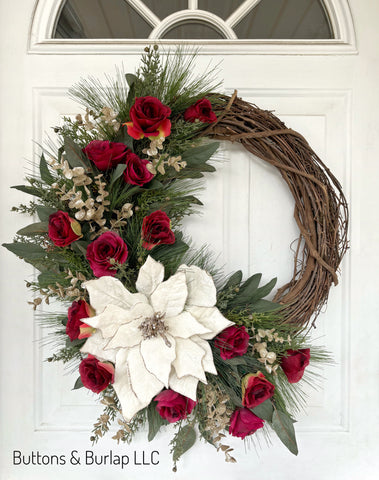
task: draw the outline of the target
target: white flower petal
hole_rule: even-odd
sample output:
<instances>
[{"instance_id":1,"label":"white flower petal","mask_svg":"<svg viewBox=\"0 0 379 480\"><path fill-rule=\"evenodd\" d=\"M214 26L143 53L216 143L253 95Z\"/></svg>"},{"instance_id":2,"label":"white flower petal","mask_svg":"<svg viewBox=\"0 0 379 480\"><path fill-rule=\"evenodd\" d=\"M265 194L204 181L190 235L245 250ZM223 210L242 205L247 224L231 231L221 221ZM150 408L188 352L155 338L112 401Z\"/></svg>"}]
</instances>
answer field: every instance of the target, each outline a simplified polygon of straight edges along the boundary
<instances>
[{"instance_id":1,"label":"white flower petal","mask_svg":"<svg viewBox=\"0 0 379 480\"><path fill-rule=\"evenodd\" d=\"M190 339L176 338L176 358L173 363L178 379L188 375L194 376L205 383L207 383L202 363L202 359L205 357L206 353L204 349Z\"/></svg>"},{"instance_id":2,"label":"white flower petal","mask_svg":"<svg viewBox=\"0 0 379 480\"><path fill-rule=\"evenodd\" d=\"M190 306L185 309L189 312L201 323L213 333L202 334L201 337L205 339L212 339L219 333L226 328L234 324L234 323L225 318L221 313L216 307L206 307Z\"/></svg>"},{"instance_id":3,"label":"white flower petal","mask_svg":"<svg viewBox=\"0 0 379 480\"><path fill-rule=\"evenodd\" d=\"M193 335L210 333L211 331L205 327L200 323L188 312L185 311L174 317L165 318L164 321L168 328L168 332L175 337L188 338L193 336Z\"/></svg>"},{"instance_id":4,"label":"white flower petal","mask_svg":"<svg viewBox=\"0 0 379 480\"><path fill-rule=\"evenodd\" d=\"M117 332L114 336L109 342L106 348L130 348L140 344L143 339L142 333L139 327L142 321L138 320L133 321L128 323L120 326Z\"/></svg>"},{"instance_id":5,"label":"white flower petal","mask_svg":"<svg viewBox=\"0 0 379 480\"><path fill-rule=\"evenodd\" d=\"M212 277L205 271L196 266L181 265L178 270L184 272L186 276L186 280L188 291L188 295L186 303L188 305L193 305L205 307L212 307L216 304L217 298L217 292Z\"/></svg>"},{"instance_id":6,"label":"white flower petal","mask_svg":"<svg viewBox=\"0 0 379 480\"><path fill-rule=\"evenodd\" d=\"M172 363L176 357L176 343L174 338L167 334L167 339L171 346L166 345L165 340L160 336L159 336L142 341L140 347L140 351L147 369L150 372L168 388L168 381Z\"/></svg>"},{"instance_id":7,"label":"white flower petal","mask_svg":"<svg viewBox=\"0 0 379 480\"><path fill-rule=\"evenodd\" d=\"M132 388L138 399L143 403L148 405L154 396L164 388L164 384L158 380L155 376L148 371L140 352L140 347L136 346L128 350L128 355L127 360L129 368L129 372Z\"/></svg>"},{"instance_id":8,"label":"white flower petal","mask_svg":"<svg viewBox=\"0 0 379 480\"><path fill-rule=\"evenodd\" d=\"M120 326L133 320L129 310L126 310L114 305L110 305L106 307L102 313L93 317L83 319L84 323L85 323L95 328L100 330L104 338L109 338L115 335Z\"/></svg>"},{"instance_id":9,"label":"white flower petal","mask_svg":"<svg viewBox=\"0 0 379 480\"><path fill-rule=\"evenodd\" d=\"M100 331L97 331L87 339L85 343L81 348L81 352L84 353L90 354L94 356L100 360L107 361L111 361L109 362L115 363L116 359L117 349L112 349L104 350L109 340L103 338Z\"/></svg>"},{"instance_id":10,"label":"white flower petal","mask_svg":"<svg viewBox=\"0 0 379 480\"><path fill-rule=\"evenodd\" d=\"M141 268L140 268L136 284L137 290L149 297L152 294L159 284L163 282L164 274L164 266L160 263L156 261L150 256L148 256L147 260Z\"/></svg>"},{"instance_id":11,"label":"white flower petal","mask_svg":"<svg viewBox=\"0 0 379 480\"><path fill-rule=\"evenodd\" d=\"M187 296L188 293L186 284L185 275L182 271L174 275L158 286L151 296L151 303L153 306L155 312L164 314L168 317L172 317L178 315L183 311Z\"/></svg>"},{"instance_id":12,"label":"white flower petal","mask_svg":"<svg viewBox=\"0 0 379 480\"><path fill-rule=\"evenodd\" d=\"M169 387L176 392L181 394L195 401L197 400L196 398L197 386L199 381L198 378L189 375L179 379L174 371L172 371L169 380Z\"/></svg>"},{"instance_id":13,"label":"white flower petal","mask_svg":"<svg viewBox=\"0 0 379 480\"><path fill-rule=\"evenodd\" d=\"M192 339L191 340L198 344L206 353L202 360L202 365L205 372L208 372L216 375L218 374L214 364L212 351L209 342L198 336L194 336L190 338Z\"/></svg>"},{"instance_id":14,"label":"white flower petal","mask_svg":"<svg viewBox=\"0 0 379 480\"><path fill-rule=\"evenodd\" d=\"M132 388L129 373L129 369L127 360L128 352L125 348L118 352L116 360L115 376L113 386L120 402L123 416L127 422L131 420L137 412L147 406L151 402L149 401L141 402L136 395Z\"/></svg>"},{"instance_id":15,"label":"white flower petal","mask_svg":"<svg viewBox=\"0 0 379 480\"><path fill-rule=\"evenodd\" d=\"M97 315L98 314L102 313L107 306L112 305L120 306L125 309L129 309L138 302L147 302L146 296L140 293L133 294L128 291L118 279L110 276L104 276L94 280L92 280L82 283L89 293L91 306L95 309Z\"/></svg>"}]
</instances>

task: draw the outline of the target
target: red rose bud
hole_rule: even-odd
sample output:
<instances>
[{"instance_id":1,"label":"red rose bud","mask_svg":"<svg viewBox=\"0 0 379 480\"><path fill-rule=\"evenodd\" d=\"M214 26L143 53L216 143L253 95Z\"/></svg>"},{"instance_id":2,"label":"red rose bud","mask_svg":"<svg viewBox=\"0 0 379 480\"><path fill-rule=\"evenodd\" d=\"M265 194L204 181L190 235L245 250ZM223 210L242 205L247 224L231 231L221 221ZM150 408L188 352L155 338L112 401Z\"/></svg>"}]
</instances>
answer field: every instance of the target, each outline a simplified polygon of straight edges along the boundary
<instances>
[{"instance_id":1,"label":"red rose bud","mask_svg":"<svg viewBox=\"0 0 379 480\"><path fill-rule=\"evenodd\" d=\"M150 96L136 98L134 105L131 108L129 113L130 117L130 121L123 124L127 126L127 133L133 138L138 140L144 137L166 137L170 135L171 131L171 123L168 118L171 113L171 109L167 106L161 103L157 98Z\"/></svg>"},{"instance_id":2,"label":"red rose bud","mask_svg":"<svg viewBox=\"0 0 379 480\"><path fill-rule=\"evenodd\" d=\"M184 113L184 117L185 121L193 123L197 120L204 123L211 123L216 122L217 118L215 114L212 110L211 104L209 100L205 98L199 100L193 105L186 109Z\"/></svg>"},{"instance_id":3,"label":"red rose bud","mask_svg":"<svg viewBox=\"0 0 379 480\"><path fill-rule=\"evenodd\" d=\"M141 234L143 242L142 247L150 251L154 246L162 244L171 244L175 243L175 236L170 226L171 222L169 218L165 212L158 210L147 216L143 219L142 230L142 234Z\"/></svg>"},{"instance_id":4,"label":"red rose bud","mask_svg":"<svg viewBox=\"0 0 379 480\"><path fill-rule=\"evenodd\" d=\"M295 383L299 381L302 377L304 373L305 369L309 364L310 358L310 350L308 347L307 349L293 350L287 350L287 356L281 359L281 366L290 384L291 383Z\"/></svg>"},{"instance_id":5,"label":"red rose bud","mask_svg":"<svg viewBox=\"0 0 379 480\"><path fill-rule=\"evenodd\" d=\"M161 417L167 420L171 423L177 422L179 420L186 418L188 414L190 414L196 404L196 402L172 390L168 389L163 391L157 395L153 400L157 402L156 409Z\"/></svg>"},{"instance_id":6,"label":"red rose bud","mask_svg":"<svg viewBox=\"0 0 379 480\"><path fill-rule=\"evenodd\" d=\"M149 160L140 158L135 154L129 150L126 157L126 169L124 172L124 178L125 182L129 184L141 186L149 182L153 179L154 175L147 169L147 165L151 163Z\"/></svg>"},{"instance_id":7,"label":"red rose bud","mask_svg":"<svg viewBox=\"0 0 379 480\"><path fill-rule=\"evenodd\" d=\"M121 143L105 141L95 140L89 143L83 150L89 160L93 162L99 170L104 171L108 169L113 168L119 164L124 162L126 157L127 148L125 144Z\"/></svg>"},{"instance_id":8,"label":"red rose bud","mask_svg":"<svg viewBox=\"0 0 379 480\"><path fill-rule=\"evenodd\" d=\"M93 272L96 277L107 276L115 276L116 274L115 263L124 264L128 257L128 251L127 246L122 238L118 234L108 231L101 235L87 246L86 257L90 265Z\"/></svg>"},{"instance_id":9,"label":"red rose bud","mask_svg":"<svg viewBox=\"0 0 379 480\"><path fill-rule=\"evenodd\" d=\"M69 217L68 213L63 211L58 211L49 216L48 229L48 235L54 244L59 247L64 247L68 245L82 237L81 229L80 225L76 220Z\"/></svg>"},{"instance_id":10,"label":"red rose bud","mask_svg":"<svg viewBox=\"0 0 379 480\"><path fill-rule=\"evenodd\" d=\"M81 330L81 326L85 324L80 320L94 316L94 311L86 301L82 300L78 301L74 301L68 310L68 319L66 327L66 332L70 339L72 341L78 338L85 338L80 336Z\"/></svg>"},{"instance_id":11,"label":"red rose bud","mask_svg":"<svg viewBox=\"0 0 379 480\"><path fill-rule=\"evenodd\" d=\"M216 337L215 342L215 346L220 349L220 354L221 358L225 360L244 355L247 351L249 343L249 335L246 330L245 326L230 326L224 330Z\"/></svg>"},{"instance_id":12,"label":"red rose bud","mask_svg":"<svg viewBox=\"0 0 379 480\"><path fill-rule=\"evenodd\" d=\"M248 374L243 377L242 382L242 405L249 408L253 408L257 406L273 396L275 388L275 386L269 382L261 372L257 372L256 374Z\"/></svg>"},{"instance_id":13,"label":"red rose bud","mask_svg":"<svg viewBox=\"0 0 379 480\"><path fill-rule=\"evenodd\" d=\"M247 408L237 408L233 413L230 420L229 432L232 436L239 437L243 439L247 436L253 434L259 429L263 427L264 421L258 417L252 412Z\"/></svg>"},{"instance_id":14,"label":"red rose bud","mask_svg":"<svg viewBox=\"0 0 379 480\"><path fill-rule=\"evenodd\" d=\"M79 366L79 371L82 383L87 388L91 390L96 393L99 393L105 389L108 385L114 381L114 368L112 364L100 362L99 360L91 355L88 355L87 359L83 359Z\"/></svg>"}]
</instances>

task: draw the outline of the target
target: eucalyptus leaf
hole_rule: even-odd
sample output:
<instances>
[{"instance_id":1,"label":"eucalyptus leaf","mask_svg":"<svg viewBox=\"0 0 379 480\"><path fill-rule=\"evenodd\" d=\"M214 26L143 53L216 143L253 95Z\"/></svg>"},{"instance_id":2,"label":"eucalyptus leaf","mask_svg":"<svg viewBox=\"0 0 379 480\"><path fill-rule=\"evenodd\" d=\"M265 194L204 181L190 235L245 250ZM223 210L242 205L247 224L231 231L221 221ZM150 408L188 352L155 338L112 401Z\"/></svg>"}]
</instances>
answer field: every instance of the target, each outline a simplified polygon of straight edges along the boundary
<instances>
[{"instance_id":1,"label":"eucalyptus leaf","mask_svg":"<svg viewBox=\"0 0 379 480\"><path fill-rule=\"evenodd\" d=\"M84 386L82 382L81 377L78 377L72 390L74 390L79 389L84 387Z\"/></svg>"},{"instance_id":2,"label":"eucalyptus leaf","mask_svg":"<svg viewBox=\"0 0 379 480\"><path fill-rule=\"evenodd\" d=\"M149 427L148 436L148 442L152 441L160 429L163 425L167 425L169 422L165 419L160 416L156 409L156 402L151 402L148 408L147 409L147 415Z\"/></svg>"},{"instance_id":3,"label":"eucalyptus leaf","mask_svg":"<svg viewBox=\"0 0 379 480\"><path fill-rule=\"evenodd\" d=\"M193 427L189 425L187 425L180 429L176 437L175 447L173 453L173 460L174 462L178 461L181 456L193 446L196 440L196 433Z\"/></svg>"},{"instance_id":4,"label":"eucalyptus leaf","mask_svg":"<svg viewBox=\"0 0 379 480\"><path fill-rule=\"evenodd\" d=\"M277 434L279 438L292 454L296 455L298 454L298 450L293 422L293 421L288 415L281 411L275 409L272 419L272 427Z\"/></svg>"},{"instance_id":5,"label":"eucalyptus leaf","mask_svg":"<svg viewBox=\"0 0 379 480\"><path fill-rule=\"evenodd\" d=\"M43 154L42 153L40 160L39 168L40 170L40 176L43 181L49 185L51 185L55 180L54 176L50 173L47 163Z\"/></svg>"},{"instance_id":6,"label":"eucalyptus leaf","mask_svg":"<svg viewBox=\"0 0 379 480\"><path fill-rule=\"evenodd\" d=\"M270 399L268 399L264 401L264 402L252 409L252 412L260 418L269 422L273 421L272 420L274 410L273 405Z\"/></svg>"},{"instance_id":7,"label":"eucalyptus leaf","mask_svg":"<svg viewBox=\"0 0 379 480\"><path fill-rule=\"evenodd\" d=\"M48 231L48 223L46 222L38 222L29 225L17 231L17 235L27 236L42 235L47 233Z\"/></svg>"}]
</instances>

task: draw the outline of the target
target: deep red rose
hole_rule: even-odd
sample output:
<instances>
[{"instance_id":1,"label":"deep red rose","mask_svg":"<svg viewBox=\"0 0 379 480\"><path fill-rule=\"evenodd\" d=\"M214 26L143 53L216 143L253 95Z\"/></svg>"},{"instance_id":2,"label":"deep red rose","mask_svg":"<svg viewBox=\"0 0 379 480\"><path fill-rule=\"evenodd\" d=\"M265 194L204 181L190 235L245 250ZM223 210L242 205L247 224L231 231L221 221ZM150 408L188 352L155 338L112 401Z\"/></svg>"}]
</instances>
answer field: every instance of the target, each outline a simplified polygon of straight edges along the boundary
<instances>
[{"instance_id":1,"label":"deep red rose","mask_svg":"<svg viewBox=\"0 0 379 480\"><path fill-rule=\"evenodd\" d=\"M177 422L179 420L186 418L188 413L189 415L196 404L196 402L172 390L168 389L169 390L164 390L155 397L154 401L158 402L156 406L156 409L161 417L167 420L171 423Z\"/></svg>"},{"instance_id":2,"label":"deep red rose","mask_svg":"<svg viewBox=\"0 0 379 480\"><path fill-rule=\"evenodd\" d=\"M247 351L249 342L249 335L246 330L245 326L234 326L234 325L227 328L220 333L215 339L215 346L220 349L220 354L221 358L225 360L244 355Z\"/></svg>"},{"instance_id":3,"label":"deep red rose","mask_svg":"<svg viewBox=\"0 0 379 480\"><path fill-rule=\"evenodd\" d=\"M148 170L146 166L151 163L146 159L142 159L135 154L129 150L126 156L126 168L124 172L124 176L125 182L129 184L141 186L149 182L153 179L154 175Z\"/></svg>"},{"instance_id":4,"label":"deep red rose","mask_svg":"<svg viewBox=\"0 0 379 480\"><path fill-rule=\"evenodd\" d=\"M171 113L171 109L156 98L151 96L149 96L136 98L134 104L131 108L129 113L130 117L130 122L126 122L128 134L135 139L141 139L144 137L166 137L170 135L171 131L171 123L168 118Z\"/></svg>"},{"instance_id":5,"label":"deep red rose","mask_svg":"<svg viewBox=\"0 0 379 480\"><path fill-rule=\"evenodd\" d=\"M299 381L302 377L304 373L305 369L309 364L310 358L310 350L308 347L307 349L293 350L287 350L287 356L281 359L281 366L284 372L288 379L289 383L295 383Z\"/></svg>"},{"instance_id":6,"label":"deep red rose","mask_svg":"<svg viewBox=\"0 0 379 480\"><path fill-rule=\"evenodd\" d=\"M204 123L213 123L218 119L212 109L212 106L209 100L204 98L198 100L195 104L187 108L184 113L184 117L185 121L193 123L197 120Z\"/></svg>"},{"instance_id":7,"label":"deep red rose","mask_svg":"<svg viewBox=\"0 0 379 480\"><path fill-rule=\"evenodd\" d=\"M155 246L161 244L173 244L175 241L175 236L173 232L170 227L171 222L169 218L165 212L158 210L147 216L143 219L142 230L142 237L143 243L142 245L145 249L150 250Z\"/></svg>"},{"instance_id":8,"label":"deep red rose","mask_svg":"<svg viewBox=\"0 0 379 480\"><path fill-rule=\"evenodd\" d=\"M82 237L80 224L74 219L70 217L67 212L62 211L58 211L49 216L48 229L48 235L52 241L55 245L60 247L64 247L68 245Z\"/></svg>"},{"instance_id":9,"label":"deep red rose","mask_svg":"<svg viewBox=\"0 0 379 480\"><path fill-rule=\"evenodd\" d=\"M261 372L257 372L256 374L249 374L245 376L242 380L242 405L249 408L253 408L262 403L273 396L275 388L275 386L269 382Z\"/></svg>"},{"instance_id":10,"label":"deep red rose","mask_svg":"<svg viewBox=\"0 0 379 480\"><path fill-rule=\"evenodd\" d=\"M80 333L80 327L84 326L89 327L85 323L81 321L84 318L88 318L94 315L94 311L93 310L88 303L83 300L74 301L68 310L68 320L66 326L66 332L70 339L72 341L79 338L85 338Z\"/></svg>"},{"instance_id":11,"label":"deep red rose","mask_svg":"<svg viewBox=\"0 0 379 480\"><path fill-rule=\"evenodd\" d=\"M108 231L101 235L91 243L87 247L86 257L89 262L93 272L96 277L107 276L115 276L116 274L115 263L123 264L127 260L128 254L127 246L123 239L118 234Z\"/></svg>"},{"instance_id":12,"label":"deep red rose","mask_svg":"<svg viewBox=\"0 0 379 480\"><path fill-rule=\"evenodd\" d=\"M230 420L229 432L232 436L239 437L243 439L247 436L253 434L259 429L263 427L264 423L262 419L258 417L252 412L247 408L237 408L233 413Z\"/></svg>"},{"instance_id":13,"label":"deep red rose","mask_svg":"<svg viewBox=\"0 0 379 480\"><path fill-rule=\"evenodd\" d=\"M108 385L114 381L114 368L112 364L100 362L98 359L91 355L88 355L88 357L82 360L79 366L79 371L82 383L87 388L91 390L96 393L99 393L105 389Z\"/></svg>"},{"instance_id":14,"label":"deep red rose","mask_svg":"<svg viewBox=\"0 0 379 480\"><path fill-rule=\"evenodd\" d=\"M103 141L99 140L94 140L89 143L83 150L83 151L87 156L96 166L99 170L104 171L108 169L113 168L119 164L124 162L126 157L127 148L125 144L116 142Z\"/></svg>"}]
</instances>

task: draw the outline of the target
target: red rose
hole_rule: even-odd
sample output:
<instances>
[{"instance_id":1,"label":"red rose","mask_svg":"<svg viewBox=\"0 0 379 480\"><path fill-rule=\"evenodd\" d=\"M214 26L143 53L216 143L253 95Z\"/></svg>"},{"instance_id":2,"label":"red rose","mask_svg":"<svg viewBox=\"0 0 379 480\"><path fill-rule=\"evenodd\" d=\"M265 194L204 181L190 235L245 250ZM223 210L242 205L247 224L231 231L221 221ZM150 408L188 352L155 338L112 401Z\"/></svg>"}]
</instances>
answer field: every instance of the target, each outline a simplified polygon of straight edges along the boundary
<instances>
[{"instance_id":1,"label":"red rose","mask_svg":"<svg viewBox=\"0 0 379 480\"><path fill-rule=\"evenodd\" d=\"M127 122L123 125L127 125L127 131L130 136L138 140L144 137L166 137L170 135L171 131L171 123L168 118L171 113L171 109L167 106L161 103L157 98L150 96L136 98L134 104L131 108L129 113L130 117L130 122Z\"/></svg>"},{"instance_id":2,"label":"red rose","mask_svg":"<svg viewBox=\"0 0 379 480\"><path fill-rule=\"evenodd\" d=\"M84 318L88 318L94 315L94 311L93 310L88 303L83 300L74 301L68 310L68 319L66 327L66 332L70 339L72 341L79 338L85 338L80 333L80 327L83 326L89 327L85 323L81 321Z\"/></svg>"},{"instance_id":3,"label":"red rose","mask_svg":"<svg viewBox=\"0 0 379 480\"><path fill-rule=\"evenodd\" d=\"M307 349L293 350L287 350L287 356L281 359L281 366L284 372L288 379L289 383L295 383L299 381L302 377L304 373L305 368L309 365L310 357L310 350L308 347Z\"/></svg>"},{"instance_id":4,"label":"red rose","mask_svg":"<svg viewBox=\"0 0 379 480\"><path fill-rule=\"evenodd\" d=\"M205 98L201 98L203 99L198 100L195 104L187 108L184 113L184 117L185 121L193 123L197 120L204 123L211 123L216 122L217 118L215 114L212 110L211 104L209 100Z\"/></svg>"},{"instance_id":5,"label":"red rose","mask_svg":"<svg viewBox=\"0 0 379 480\"><path fill-rule=\"evenodd\" d=\"M149 182L153 179L154 175L148 170L146 166L150 164L149 160L140 158L135 154L129 150L126 156L126 169L124 172L124 176L125 182L129 184L141 186Z\"/></svg>"},{"instance_id":6,"label":"red rose","mask_svg":"<svg viewBox=\"0 0 379 480\"><path fill-rule=\"evenodd\" d=\"M188 413L189 415L196 404L196 402L172 390L168 389L163 391L157 395L153 400L157 402L156 409L161 417L167 420L171 423L177 422L179 420L186 418Z\"/></svg>"},{"instance_id":7,"label":"red rose","mask_svg":"<svg viewBox=\"0 0 379 480\"><path fill-rule=\"evenodd\" d=\"M87 156L96 166L99 170L104 171L108 169L113 168L120 163L124 162L126 155L127 148L125 144L121 143L97 140L93 140L82 150Z\"/></svg>"},{"instance_id":8,"label":"red rose","mask_svg":"<svg viewBox=\"0 0 379 480\"><path fill-rule=\"evenodd\" d=\"M173 244L175 241L175 236L170 227L171 222L168 216L162 211L158 210L147 216L143 219L142 230L142 237L143 243L142 245L145 249L150 250L155 246L161 244Z\"/></svg>"},{"instance_id":9,"label":"red rose","mask_svg":"<svg viewBox=\"0 0 379 480\"><path fill-rule=\"evenodd\" d=\"M121 237L117 234L111 231L107 231L99 236L98 238L88 245L86 253L87 260L88 260L95 276L97 277L106 276L115 276L116 274L115 263L123 264L127 260L128 254L127 246Z\"/></svg>"},{"instance_id":10,"label":"red rose","mask_svg":"<svg viewBox=\"0 0 379 480\"><path fill-rule=\"evenodd\" d=\"M99 360L91 355L88 355L87 359L83 359L79 366L79 371L82 383L87 388L91 390L96 393L99 393L105 389L108 385L114 381L114 368L112 364L100 362Z\"/></svg>"},{"instance_id":11,"label":"red rose","mask_svg":"<svg viewBox=\"0 0 379 480\"><path fill-rule=\"evenodd\" d=\"M273 396L275 388L275 386L268 381L260 371L255 374L251 374L245 375L242 381L242 405L249 408L253 408L262 403Z\"/></svg>"},{"instance_id":12,"label":"red rose","mask_svg":"<svg viewBox=\"0 0 379 480\"><path fill-rule=\"evenodd\" d=\"M246 330L245 326L230 326L224 330L216 337L215 342L215 346L220 349L220 354L221 358L225 360L244 355L247 351L249 342L249 335Z\"/></svg>"},{"instance_id":13,"label":"red rose","mask_svg":"<svg viewBox=\"0 0 379 480\"><path fill-rule=\"evenodd\" d=\"M82 237L80 224L76 220L69 217L68 212L58 211L57 212L49 216L48 229L48 235L52 241L55 245L60 247L64 247L68 245Z\"/></svg>"},{"instance_id":14,"label":"red rose","mask_svg":"<svg viewBox=\"0 0 379 480\"><path fill-rule=\"evenodd\" d=\"M247 408L237 408L233 413L230 420L229 433L233 436L239 437L243 439L247 436L253 434L259 429L263 427L264 421L258 417L252 412Z\"/></svg>"}]
</instances>

